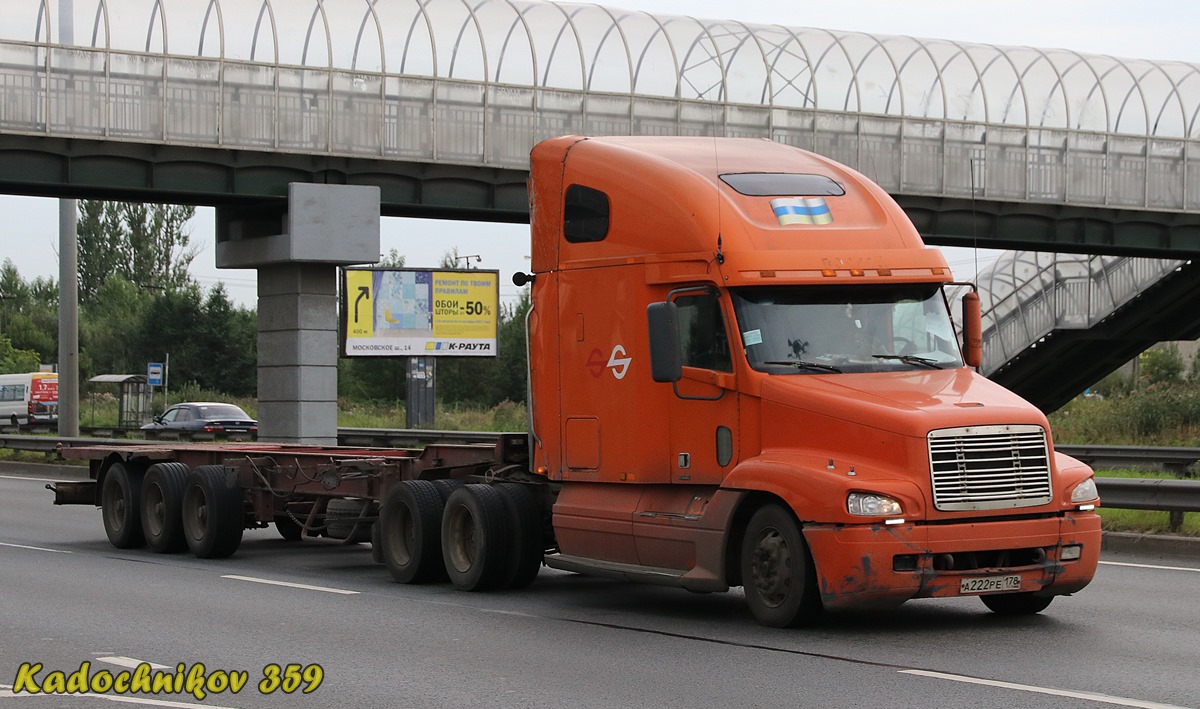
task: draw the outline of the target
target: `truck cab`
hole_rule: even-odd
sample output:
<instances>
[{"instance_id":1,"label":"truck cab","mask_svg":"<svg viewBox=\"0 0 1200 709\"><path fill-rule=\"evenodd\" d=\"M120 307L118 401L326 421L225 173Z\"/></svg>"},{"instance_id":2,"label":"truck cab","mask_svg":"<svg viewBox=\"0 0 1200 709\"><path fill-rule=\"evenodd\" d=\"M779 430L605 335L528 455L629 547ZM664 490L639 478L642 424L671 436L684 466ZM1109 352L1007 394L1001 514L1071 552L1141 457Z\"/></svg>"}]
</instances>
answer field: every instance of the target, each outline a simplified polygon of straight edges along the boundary
<instances>
[{"instance_id":1,"label":"truck cab","mask_svg":"<svg viewBox=\"0 0 1200 709\"><path fill-rule=\"evenodd\" d=\"M1053 450L1049 425L1039 409L978 374L978 299L967 297L961 333L951 317L950 270L940 252L927 246L896 202L869 179L843 165L794 147L753 139L565 136L538 144L531 155L532 271L530 406L532 467L560 488L552 509L556 551L545 562L558 568L711 592L742 585L754 616L766 625L787 626L810 620L823 609L897 604L914 597L977 595L996 613L1033 613L1088 584L1094 574L1101 544L1092 470Z\"/></svg>"}]
</instances>

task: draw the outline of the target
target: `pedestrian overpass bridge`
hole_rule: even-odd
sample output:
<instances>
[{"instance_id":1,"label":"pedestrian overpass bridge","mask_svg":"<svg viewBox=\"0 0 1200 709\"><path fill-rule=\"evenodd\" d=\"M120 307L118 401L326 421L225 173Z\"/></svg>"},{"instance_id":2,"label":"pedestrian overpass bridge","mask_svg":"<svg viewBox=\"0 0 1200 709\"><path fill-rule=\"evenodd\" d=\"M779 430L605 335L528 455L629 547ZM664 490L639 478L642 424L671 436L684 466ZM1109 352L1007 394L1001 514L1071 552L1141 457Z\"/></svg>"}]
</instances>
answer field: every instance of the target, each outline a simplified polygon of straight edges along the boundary
<instances>
[{"instance_id":1,"label":"pedestrian overpass bridge","mask_svg":"<svg viewBox=\"0 0 1200 709\"><path fill-rule=\"evenodd\" d=\"M1200 337L1200 295L1192 262L1200 246L1200 66L1070 52L657 15L596 5L506 0L7 0L0 11L0 192L211 204L229 213L284 209L288 182L378 185L385 215L526 221L528 150L539 139L566 134L761 136L821 153L861 170L896 197L929 243L1013 249L980 277L988 326L985 371L1047 409L1056 407L1155 340Z\"/></svg>"}]
</instances>

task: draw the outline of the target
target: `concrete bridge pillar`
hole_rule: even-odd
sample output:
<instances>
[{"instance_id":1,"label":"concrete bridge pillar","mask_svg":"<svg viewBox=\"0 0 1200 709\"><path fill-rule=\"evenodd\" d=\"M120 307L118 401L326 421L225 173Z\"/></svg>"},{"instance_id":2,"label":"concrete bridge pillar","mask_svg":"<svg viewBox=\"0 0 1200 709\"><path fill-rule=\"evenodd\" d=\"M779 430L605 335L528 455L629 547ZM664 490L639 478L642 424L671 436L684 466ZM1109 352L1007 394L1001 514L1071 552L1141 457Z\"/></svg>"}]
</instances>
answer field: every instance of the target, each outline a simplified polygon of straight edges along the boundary
<instances>
[{"instance_id":1,"label":"concrete bridge pillar","mask_svg":"<svg viewBox=\"0 0 1200 709\"><path fill-rule=\"evenodd\" d=\"M260 440L318 445L337 444L338 266L378 262L380 198L378 187L293 183L289 185L287 215L265 209L218 208L216 256L218 268L258 268L258 412Z\"/></svg>"}]
</instances>

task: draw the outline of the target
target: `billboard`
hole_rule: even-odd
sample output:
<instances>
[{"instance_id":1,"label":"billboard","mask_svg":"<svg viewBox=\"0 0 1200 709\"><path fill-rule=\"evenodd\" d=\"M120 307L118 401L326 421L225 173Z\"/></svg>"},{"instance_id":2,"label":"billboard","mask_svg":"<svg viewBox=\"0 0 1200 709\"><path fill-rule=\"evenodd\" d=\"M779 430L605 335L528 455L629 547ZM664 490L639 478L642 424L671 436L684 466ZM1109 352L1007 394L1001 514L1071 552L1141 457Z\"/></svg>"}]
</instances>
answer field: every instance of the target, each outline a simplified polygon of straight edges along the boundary
<instances>
[{"instance_id":1,"label":"billboard","mask_svg":"<svg viewBox=\"0 0 1200 709\"><path fill-rule=\"evenodd\" d=\"M354 357L387 356L496 356L499 277L497 271L473 270L366 268L345 268L342 277L343 355Z\"/></svg>"}]
</instances>

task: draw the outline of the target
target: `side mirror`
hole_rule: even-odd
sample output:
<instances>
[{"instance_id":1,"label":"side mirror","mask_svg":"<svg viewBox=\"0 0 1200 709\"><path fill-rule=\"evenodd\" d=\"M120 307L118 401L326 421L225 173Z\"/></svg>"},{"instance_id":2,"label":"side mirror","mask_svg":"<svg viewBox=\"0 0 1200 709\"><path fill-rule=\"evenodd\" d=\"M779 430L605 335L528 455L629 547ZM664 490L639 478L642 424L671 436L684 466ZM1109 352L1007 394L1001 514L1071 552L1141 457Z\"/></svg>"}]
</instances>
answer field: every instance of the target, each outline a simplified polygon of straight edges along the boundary
<instances>
[{"instance_id":1,"label":"side mirror","mask_svg":"<svg viewBox=\"0 0 1200 709\"><path fill-rule=\"evenodd\" d=\"M977 292L972 291L963 296L963 320L964 354L967 365L976 368L980 367L982 362L982 324L980 299Z\"/></svg>"},{"instance_id":2,"label":"side mirror","mask_svg":"<svg viewBox=\"0 0 1200 709\"><path fill-rule=\"evenodd\" d=\"M682 375L682 359L678 328L677 306L672 301L651 303L647 308L647 317L649 333L650 362L652 379L657 382L678 382Z\"/></svg>"}]
</instances>

